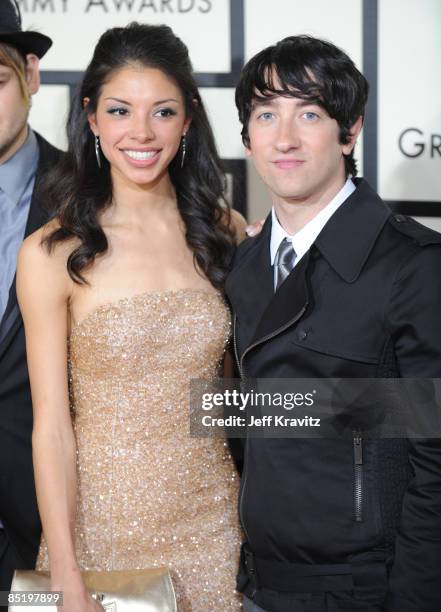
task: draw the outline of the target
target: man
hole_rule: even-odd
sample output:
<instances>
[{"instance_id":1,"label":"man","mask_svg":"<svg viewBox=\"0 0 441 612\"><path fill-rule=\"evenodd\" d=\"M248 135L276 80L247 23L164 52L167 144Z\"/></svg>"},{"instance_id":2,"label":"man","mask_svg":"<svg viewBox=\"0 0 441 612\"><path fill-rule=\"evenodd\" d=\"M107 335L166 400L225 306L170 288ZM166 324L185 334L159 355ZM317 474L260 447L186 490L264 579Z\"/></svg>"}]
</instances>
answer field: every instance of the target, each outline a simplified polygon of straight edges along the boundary
<instances>
[{"instance_id":1,"label":"man","mask_svg":"<svg viewBox=\"0 0 441 612\"><path fill-rule=\"evenodd\" d=\"M260 235L240 244L226 290L235 314L235 345L240 375L250 378L330 378L441 377L441 236L404 216L394 215L364 180L357 179L353 149L361 128L368 91L367 82L348 56L332 44L306 36L292 36L260 52L245 65L236 93L244 144L270 194L273 206ZM330 610L408 612L439 612L441 608L441 449L440 440L363 440L363 431L354 431L353 439L247 439L239 509L246 540L242 551L238 587L245 594L245 611L310 612Z\"/></svg>"},{"instance_id":2,"label":"man","mask_svg":"<svg viewBox=\"0 0 441 612\"><path fill-rule=\"evenodd\" d=\"M0 591L9 590L13 571L17 568L34 568L41 530L35 495L31 451L32 409L26 360L24 329L17 303L15 288L15 271L17 254L23 239L44 223L45 215L36 198L36 186L43 175L59 158L60 152L29 128L27 123L31 98L39 89L39 60L51 46L52 41L40 33L22 31L19 10L15 3L3 0L0 7L0 522Z\"/></svg>"}]
</instances>

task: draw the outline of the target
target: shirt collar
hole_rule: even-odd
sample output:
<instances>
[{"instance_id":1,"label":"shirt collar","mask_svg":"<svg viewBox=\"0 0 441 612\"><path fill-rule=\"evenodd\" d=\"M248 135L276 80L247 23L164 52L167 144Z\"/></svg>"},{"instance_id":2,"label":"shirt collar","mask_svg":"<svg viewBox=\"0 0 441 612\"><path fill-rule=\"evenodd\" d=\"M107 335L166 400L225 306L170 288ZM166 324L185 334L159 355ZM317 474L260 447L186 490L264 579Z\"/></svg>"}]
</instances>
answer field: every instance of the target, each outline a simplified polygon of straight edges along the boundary
<instances>
[{"instance_id":1,"label":"shirt collar","mask_svg":"<svg viewBox=\"0 0 441 612\"><path fill-rule=\"evenodd\" d=\"M32 129L28 128L28 134L26 140L13 156L4 163L0 165L0 190L4 192L11 201L15 203L19 202L24 190L32 176L35 174L38 165L39 153L39 146L35 135Z\"/></svg>"},{"instance_id":2,"label":"shirt collar","mask_svg":"<svg viewBox=\"0 0 441 612\"><path fill-rule=\"evenodd\" d=\"M273 206L272 211L272 228L270 242L270 249L271 265L274 265L274 260L280 244L285 237L291 240L294 250L297 256L296 260L299 261L315 241L325 225L331 217L349 196L355 191L356 187L349 177L341 189L337 194L319 213L300 230L294 235L288 234L280 224Z\"/></svg>"}]
</instances>

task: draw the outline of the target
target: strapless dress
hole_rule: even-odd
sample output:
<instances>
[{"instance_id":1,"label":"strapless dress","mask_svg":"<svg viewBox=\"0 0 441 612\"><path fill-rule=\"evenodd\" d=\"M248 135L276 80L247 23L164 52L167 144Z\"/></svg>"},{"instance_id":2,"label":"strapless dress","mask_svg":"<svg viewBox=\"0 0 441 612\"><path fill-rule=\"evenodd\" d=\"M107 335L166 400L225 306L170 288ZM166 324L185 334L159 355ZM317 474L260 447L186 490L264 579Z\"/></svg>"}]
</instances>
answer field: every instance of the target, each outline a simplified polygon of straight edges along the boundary
<instances>
[{"instance_id":1,"label":"strapless dress","mask_svg":"<svg viewBox=\"0 0 441 612\"><path fill-rule=\"evenodd\" d=\"M73 328L69 340L69 380L72 416L77 445L78 488L76 526L76 551L81 569L108 570L145 568L165 565L170 568L177 596L179 611L222 612L241 609L240 598L234 590L241 536L237 516L238 477L225 440L217 438L194 438L189 435L189 391L191 378L211 379L217 377L230 331L230 313L220 293L202 289L145 293L100 306ZM48 569L47 547L43 535L36 569Z\"/></svg>"}]
</instances>

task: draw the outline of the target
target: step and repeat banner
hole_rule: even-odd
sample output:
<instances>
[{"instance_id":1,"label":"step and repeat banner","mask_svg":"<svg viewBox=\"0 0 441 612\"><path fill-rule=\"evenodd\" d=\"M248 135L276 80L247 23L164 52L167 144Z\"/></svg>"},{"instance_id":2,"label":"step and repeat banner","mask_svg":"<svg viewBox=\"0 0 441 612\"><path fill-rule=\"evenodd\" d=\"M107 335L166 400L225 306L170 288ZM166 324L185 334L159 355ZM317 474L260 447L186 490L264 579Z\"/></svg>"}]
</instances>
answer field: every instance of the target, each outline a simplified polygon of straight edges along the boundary
<instances>
[{"instance_id":1,"label":"step and repeat banner","mask_svg":"<svg viewBox=\"0 0 441 612\"><path fill-rule=\"evenodd\" d=\"M127 24L131 21L139 21L151 23L167 23L189 46L194 67L197 72L229 72L231 67L230 32L230 3L216 0L48 0L18 0L25 25L44 26L45 32L53 38L54 48L45 61L45 70L68 71L82 71L90 59L92 50L100 34L106 29Z\"/></svg>"},{"instance_id":2,"label":"step and repeat banner","mask_svg":"<svg viewBox=\"0 0 441 612\"><path fill-rule=\"evenodd\" d=\"M441 52L441 1L434 0L316 0L306 3L301 0L18 0L22 13L24 29L36 29L52 37L55 44L41 63L43 86L34 98L31 119L32 125L55 144L64 148L66 144L64 127L72 93L90 59L97 39L105 29L135 21L150 23L167 23L187 43L203 98L213 124L215 135L230 178L230 196L235 206L248 214L251 219L263 216L268 211L269 201L263 187L251 166L245 159L234 101L234 87L243 63L257 51L288 35L304 33L328 39L347 51L370 81L371 97L363 135L356 150L360 170L395 210L420 217L422 221L441 230L441 80L439 76Z\"/></svg>"},{"instance_id":3,"label":"step and repeat banner","mask_svg":"<svg viewBox=\"0 0 441 612\"><path fill-rule=\"evenodd\" d=\"M379 191L386 200L418 203L401 207L416 213L420 210L427 214L441 214L441 4L439 0L383 0L379 3L378 22L379 30L378 45L378 165Z\"/></svg>"}]
</instances>

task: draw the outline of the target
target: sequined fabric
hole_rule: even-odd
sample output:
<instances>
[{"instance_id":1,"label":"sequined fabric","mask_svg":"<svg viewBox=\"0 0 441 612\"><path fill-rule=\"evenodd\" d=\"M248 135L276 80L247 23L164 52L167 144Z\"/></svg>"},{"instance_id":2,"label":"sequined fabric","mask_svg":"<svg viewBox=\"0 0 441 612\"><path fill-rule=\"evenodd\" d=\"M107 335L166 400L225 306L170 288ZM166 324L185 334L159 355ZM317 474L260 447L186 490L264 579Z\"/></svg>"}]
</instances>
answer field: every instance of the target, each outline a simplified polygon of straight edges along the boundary
<instances>
[{"instance_id":1,"label":"sequined fabric","mask_svg":"<svg viewBox=\"0 0 441 612\"><path fill-rule=\"evenodd\" d=\"M213 291L191 289L157 293L147 293L102 306L73 328L70 339L69 363L72 412L77 443L78 499L76 539L78 560L82 569L114 570L169 565L177 594L179 611L227 611L240 609L240 600L234 589L240 541L237 513L238 478L225 442L220 439L189 438L189 380L216 376L230 331L229 313L221 296ZM48 568L46 545L43 538L37 563L38 570Z\"/></svg>"}]
</instances>

